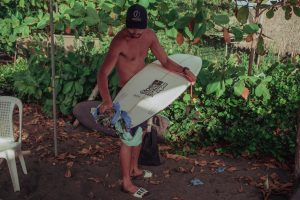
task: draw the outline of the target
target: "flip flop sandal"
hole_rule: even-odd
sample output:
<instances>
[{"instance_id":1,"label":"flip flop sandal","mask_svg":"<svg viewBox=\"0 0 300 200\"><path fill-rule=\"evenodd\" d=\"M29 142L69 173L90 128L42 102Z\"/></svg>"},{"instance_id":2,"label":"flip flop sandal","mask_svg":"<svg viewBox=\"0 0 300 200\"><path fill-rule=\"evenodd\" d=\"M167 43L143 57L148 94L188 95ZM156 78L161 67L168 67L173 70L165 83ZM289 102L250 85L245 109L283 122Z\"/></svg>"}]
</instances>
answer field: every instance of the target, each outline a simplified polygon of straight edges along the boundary
<instances>
[{"instance_id":1,"label":"flip flop sandal","mask_svg":"<svg viewBox=\"0 0 300 200\"><path fill-rule=\"evenodd\" d=\"M141 187L136 191L136 192L132 194L132 196L138 198L142 198L149 195L151 193L145 189Z\"/></svg>"},{"instance_id":2,"label":"flip flop sandal","mask_svg":"<svg viewBox=\"0 0 300 200\"><path fill-rule=\"evenodd\" d=\"M135 176L131 176L131 179L135 180L138 179L143 179L152 178L153 174L152 172L147 170L143 170L143 173L139 175Z\"/></svg>"},{"instance_id":3,"label":"flip flop sandal","mask_svg":"<svg viewBox=\"0 0 300 200\"><path fill-rule=\"evenodd\" d=\"M147 196L151 193L145 189L141 187L139 187L137 191L133 193L130 192L126 190L122 187L122 188L121 190L126 193L130 193L133 197L142 199L142 198Z\"/></svg>"}]
</instances>

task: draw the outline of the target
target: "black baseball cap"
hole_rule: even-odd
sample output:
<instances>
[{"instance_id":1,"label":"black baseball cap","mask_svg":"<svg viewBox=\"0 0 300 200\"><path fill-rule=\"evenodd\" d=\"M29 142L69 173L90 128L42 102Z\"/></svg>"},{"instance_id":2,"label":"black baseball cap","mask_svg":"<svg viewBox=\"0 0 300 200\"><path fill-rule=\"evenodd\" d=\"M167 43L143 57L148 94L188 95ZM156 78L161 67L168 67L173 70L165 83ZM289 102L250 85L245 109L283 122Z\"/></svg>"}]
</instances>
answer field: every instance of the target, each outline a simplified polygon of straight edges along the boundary
<instances>
[{"instance_id":1,"label":"black baseball cap","mask_svg":"<svg viewBox=\"0 0 300 200\"><path fill-rule=\"evenodd\" d=\"M142 6L138 4L135 4L130 7L129 7L127 11L126 22L126 27L129 28L139 29L143 29L147 28L147 13L146 9Z\"/></svg>"}]
</instances>

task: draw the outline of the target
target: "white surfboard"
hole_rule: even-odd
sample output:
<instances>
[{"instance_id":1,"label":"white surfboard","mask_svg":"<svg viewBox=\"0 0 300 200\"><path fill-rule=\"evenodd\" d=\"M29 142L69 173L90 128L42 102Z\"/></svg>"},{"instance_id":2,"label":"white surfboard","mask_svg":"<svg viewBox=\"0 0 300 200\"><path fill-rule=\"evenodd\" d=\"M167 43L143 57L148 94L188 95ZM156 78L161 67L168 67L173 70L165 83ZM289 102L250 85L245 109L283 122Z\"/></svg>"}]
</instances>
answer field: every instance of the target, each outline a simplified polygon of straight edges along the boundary
<instances>
[{"instance_id":1,"label":"white surfboard","mask_svg":"<svg viewBox=\"0 0 300 200\"><path fill-rule=\"evenodd\" d=\"M183 77L173 72L171 72L164 68L159 61L156 61L146 66L126 83L124 87L119 92L113 102L119 102L123 111L126 111L131 118L132 122L132 128L142 123L168 106L184 92L191 83ZM193 55L183 54L176 54L168 57L183 67L187 67L197 76L200 71L202 64L202 59Z\"/></svg>"}]
</instances>

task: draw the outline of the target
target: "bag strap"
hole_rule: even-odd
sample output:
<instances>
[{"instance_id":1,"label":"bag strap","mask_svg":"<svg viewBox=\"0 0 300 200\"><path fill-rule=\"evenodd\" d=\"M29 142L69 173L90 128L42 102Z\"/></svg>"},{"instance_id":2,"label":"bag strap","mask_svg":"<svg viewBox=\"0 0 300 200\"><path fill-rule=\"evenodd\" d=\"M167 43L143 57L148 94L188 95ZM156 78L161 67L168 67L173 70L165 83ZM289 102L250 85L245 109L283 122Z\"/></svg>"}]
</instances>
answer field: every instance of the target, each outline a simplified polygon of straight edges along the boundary
<instances>
[{"instance_id":1,"label":"bag strap","mask_svg":"<svg viewBox=\"0 0 300 200\"><path fill-rule=\"evenodd\" d=\"M151 132L151 128L153 124L153 118L152 117L148 119L147 122L147 129L146 131L147 133Z\"/></svg>"}]
</instances>

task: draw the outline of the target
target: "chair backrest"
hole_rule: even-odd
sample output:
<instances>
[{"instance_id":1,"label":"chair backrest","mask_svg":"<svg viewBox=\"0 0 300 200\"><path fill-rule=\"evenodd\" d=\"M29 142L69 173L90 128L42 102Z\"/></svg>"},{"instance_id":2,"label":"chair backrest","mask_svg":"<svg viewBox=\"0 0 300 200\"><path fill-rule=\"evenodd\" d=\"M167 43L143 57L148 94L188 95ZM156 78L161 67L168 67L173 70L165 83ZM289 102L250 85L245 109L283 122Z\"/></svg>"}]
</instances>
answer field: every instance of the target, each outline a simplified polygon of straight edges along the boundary
<instances>
[{"instance_id":1,"label":"chair backrest","mask_svg":"<svg viewBox=\"0 0 300 200\"><path fill-rule=\"evenodd\" d=\"M22 125L22 116L23 108L22 103L18 98L9 96L0 96L0 137L8 137L13 139L14 138L13 131L13 111L16 105L18 107L19 111L19 141L21 141Z\"/></svg>"}]
</instances>

